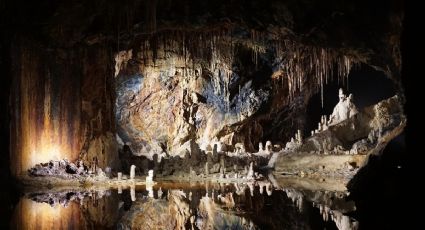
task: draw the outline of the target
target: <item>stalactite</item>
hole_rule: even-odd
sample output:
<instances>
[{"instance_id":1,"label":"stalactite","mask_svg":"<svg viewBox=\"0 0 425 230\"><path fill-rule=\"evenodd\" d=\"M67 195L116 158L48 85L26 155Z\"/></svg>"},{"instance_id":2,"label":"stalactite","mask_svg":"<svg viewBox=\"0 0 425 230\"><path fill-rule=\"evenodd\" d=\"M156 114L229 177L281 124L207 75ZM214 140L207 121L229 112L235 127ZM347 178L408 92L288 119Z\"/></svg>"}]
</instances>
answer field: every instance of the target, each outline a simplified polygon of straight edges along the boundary
<instances>
[{"instance_id":1,"label":"stalactite","mask_svg":"<svg viewBox=\"0 0 425 230\"><path fill-rule=\"evenodd\" d=\"M184 67L182 71L183 76L193 75L195 72L195 66L200 63L213 73L212 83L215 94L222 95L225 99L227 110L230 106L230 97L229 86L233 73L232 66L235 49L235 44L241 44L251 50L252 56L252 61L256 67L259 63L260 55L266 52L266 45L269 49L271 43L276 56L276 60L281 62L280 67L282 71L281 77L288 79L281 82L284 86L286 82L289 91L288 95L290 100L294 99L298 92L303 92L306 82L311 81L315 81L314 90L320 90L321 96L321 103L324 107L324 86L334 79L334 67L336 67L337 80L348 86L348 75L354 62L352 58L343 55L337 50L330 48L322 48L310 45L303 44L295 39L286 38L279 40L269 40L269 36L259 31L251 30L249 40L244 40L234 36L231 27L211 30L190 33L177 29L166 33L151 35L151 39L145 39L142 43L143 64L147 65L157 58L156 49L162 48L164 58L167 58L170 52L180 56L184 63Z\"/></svg>"},{"instance_id":2,"label":"stalactite","mask_svg":"<svg viewBox=\"0 0 425 230\"><path fill-rule=\"evenodd\" d=\"M289 98L293 99L297 91L303 91L303 85L311 75L317 83L315 88L320 90L321 94L322 106L324 105L323 98L324 85L328 84L329 79L333 79L333 68L336 63L337 69L338 81L342 80L344 85L348 81L348 77L353 61L350 57L341 55L338 51L327 48L321 48L305 45L286 39L282 42L279 42L275 49L276 55L282 55L276 57L284 63L281 66L285 75L288 80Z\"/></svg>"}]
</instances>

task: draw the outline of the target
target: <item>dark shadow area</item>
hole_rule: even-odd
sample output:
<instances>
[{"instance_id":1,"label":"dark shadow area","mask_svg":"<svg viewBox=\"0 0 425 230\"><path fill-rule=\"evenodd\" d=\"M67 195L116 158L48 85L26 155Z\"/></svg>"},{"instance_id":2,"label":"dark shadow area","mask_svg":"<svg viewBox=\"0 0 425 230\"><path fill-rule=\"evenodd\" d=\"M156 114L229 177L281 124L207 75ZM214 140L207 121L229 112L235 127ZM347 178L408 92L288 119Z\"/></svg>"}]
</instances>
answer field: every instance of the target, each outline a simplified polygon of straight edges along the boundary
<instances>
[{"instance_id":1,"label":"dark shadow area","mask_svg":"<svg viewBox=\"0 0 425 230\"><path fill-rule=\"evenodd\" d=\"M9 221L11 217L14 207L18 201L19 197L16 185L16 181L11 177L10 170L10 160L9 145L10 137L9 133L10 117L9 97L11 80L10 72L9 45L10 40L0 36L0 70L2 73L2 82L0 85L0 112L1 110L0 116L0 178L3 187L0 191L0 211L2 218L0 218L0 229L9 229L10 225Z\"/></svg>"},{"instance_id":2,"label":"dark shadow area","mask_svg":"<svg viewBox=\"0 0 425 230\"><path fill-rule=\"evenodd\" d=\"M349 198L355 201L357 210L351 214L354 218L358 220L360 224L360 229L402 229L407 224L403 218L404 213L401 208L407 200L403 199L403 191L405 188L403 185L405 167L402 163L402 156L406 151L405 138L405 134L403 133L390 142L380 156L370 155L367 165L360 169L359 171L347 186L350 192Z\"/></svg>"}]
</instances>

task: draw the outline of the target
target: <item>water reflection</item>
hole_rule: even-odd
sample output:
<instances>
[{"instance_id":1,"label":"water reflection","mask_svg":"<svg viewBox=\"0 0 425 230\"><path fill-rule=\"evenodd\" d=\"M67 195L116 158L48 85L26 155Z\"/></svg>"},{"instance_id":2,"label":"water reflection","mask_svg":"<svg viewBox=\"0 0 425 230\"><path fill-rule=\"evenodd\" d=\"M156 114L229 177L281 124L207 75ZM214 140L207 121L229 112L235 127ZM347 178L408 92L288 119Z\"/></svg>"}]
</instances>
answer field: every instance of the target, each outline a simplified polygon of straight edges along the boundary
<instances>
[{"instance_id":1,"label":"water reflection","mask_svg":"<svg viewBox=\"0 0 425 230\"><path fill-rule=\"evenodd\" d=\"M22 197L15 211L12 225L20 229L312 229L357 229L358 224L355 220L344 214L355 210L354 203L345 201L345 193L320 190L306 190L290 188L281 188L268 182L260 182L241 184L186 183L159 183L154 186L139 186L119 187L115 190L96 189L88 190L71 190L29 193Z\"/></svg>"}]
</instances>

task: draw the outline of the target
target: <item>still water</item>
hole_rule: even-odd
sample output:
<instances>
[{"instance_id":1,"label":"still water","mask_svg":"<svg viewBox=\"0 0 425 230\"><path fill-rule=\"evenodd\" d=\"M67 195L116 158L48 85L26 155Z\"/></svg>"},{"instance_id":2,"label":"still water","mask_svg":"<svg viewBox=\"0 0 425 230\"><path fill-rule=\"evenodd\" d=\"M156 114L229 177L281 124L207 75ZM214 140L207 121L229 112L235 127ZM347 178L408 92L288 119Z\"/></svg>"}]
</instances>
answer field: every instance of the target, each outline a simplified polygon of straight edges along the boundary
<instances>
[{"instance_id":1,"label":"still water","mask_svg":"<svg viewBox=\"0 0 425 230\"><path fill-rule=\"evenodd\" d=\"M19 202L14 211L11 225L19 229L358 229L358 222L345 214L355 210L353 202L346 201L346 192L285 188L277 188L268 183L228 184L162 182L152 187L140 186L126 187L115 189L59 189L44 191L28 192L20 198Z\"/></svg>"}]
</instances>

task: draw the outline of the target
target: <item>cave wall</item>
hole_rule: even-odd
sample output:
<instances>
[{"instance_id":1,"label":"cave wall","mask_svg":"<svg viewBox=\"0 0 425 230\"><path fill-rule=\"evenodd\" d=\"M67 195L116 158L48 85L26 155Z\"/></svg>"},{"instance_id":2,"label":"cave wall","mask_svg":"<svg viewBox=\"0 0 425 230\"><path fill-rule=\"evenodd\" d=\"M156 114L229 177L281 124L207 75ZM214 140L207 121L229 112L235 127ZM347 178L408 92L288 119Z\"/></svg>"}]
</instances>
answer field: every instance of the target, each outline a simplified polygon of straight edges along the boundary
<instances>
[{"instance_id":1,"label":"cave wall","mask_svg":"<svg viewBox=\"0 0 425 230\"><path fill-rule=\"evenodd\" d=\"M122 48L116 54L117 114L118 134L123 143L129 144L136 155L170 154L183 156L189 148L188 140L195 140L203 150L217 142L228 147L242 142L248 151L255 152L259 142L270 140L274 143L283 144L299 129L304 130L307 100L315 93L321 92L323 104L323 86L336 79L346 85L351 67L356 64L365 63L386 74L398 87L397 91L403 99L400 83L400 68L399 39L402 15L398 1L374 3L381 11L375 14L361 10L361 4L344 4L334 1L323 3L313 1L293 2L266 2L250 1L243 5L238 1L226 4L208 2L198 3L188 1L180 5L173 1L152 1L147 7L157 15L153 18L147 17L127 31L120 34ZM129 21L137 20L135 14L129 14ZM176 17L179 13L186 17ZM375 18L380 17L376 20L364 20Z\"/></svg>"},{"instance_id":2,"label":"cave wall","mask_svg":"<svg viewBox=\"0 0 425 230\"><path fill-rule=\"evenodd\" d=\"M289 38L276 39L274 33L243 30L239 28L223 28L213 32L195 31L191 33L175 32L168 34L161 33L137 40L127 49L115 54L115 80L117 93L116 112L119 139L130 146L134 154L151 157L155 154L166 154L184 156L190 149L189 140L195 140L202 149L212 148L215 143L231 151L235 144L242 143L249 152L257 151L258 143L269 141L282 145L299 129L304 130L307 100L329 81L338 79L344 82L353 64L362 61L359 57L348 55L342 50L309 45Z\"/></svg>"},{"instance_id":3,"label":"cave wall","mask_svg":"<svg viewBox=\"0 0 425 230\"><path fill-rule=\"evenodd\" d=\"M116 155L115 121L117 122L118 142L129 142L134 153L138 155L167 152L177 155L185 151L187 140L196 140L203 148L206 143L220 141L226 144L244 143L248 151L255 151L259 141L285 142L298 129L303 129L308 98L314 93L319 92L332 77L344 79L353 63L363 62L383 72L395 83L397 92L403 99L403 90L400 84L401 61L399 45L403 8L400 0L343 2L339 1L277 1L251 0L183 1L166 0L111 2L106 0L77 2L44 0L29 3L18 0L5 2L1 6L2 41L13 41L8 54L12 67L10 73L12 81L10 102L11 112L11 167L14 174L19 174L35 163L57 157L65 157L73 160L80 156L88 165L97 160L100 167L110 166ZM132 50L131 58L124 57L118 68L114 68L115 54Z\"/></svg>"},{"instance_id":4,"label":"cave wall","mask_svg":"<svg viewBox=\"0 0 425 230\"><path fill-rule=\"evenodd\" d=\"M114 129L113 108L112 101L114 96L111 83L112 69L109 63L110 55L105 47L80 47L71 49L49 48L39 42L29 39L20 39L11 47L12 73L12 83L10 101L12 115L10 131L11 139L11 169L14 175L19 175L36 164L56 160L67 159L73 162L80 157L88 163L93 162L93 157L97 157L98 165L102 167L109 166L117 154L113 135Z\"/></svg>"}]
</instances>

